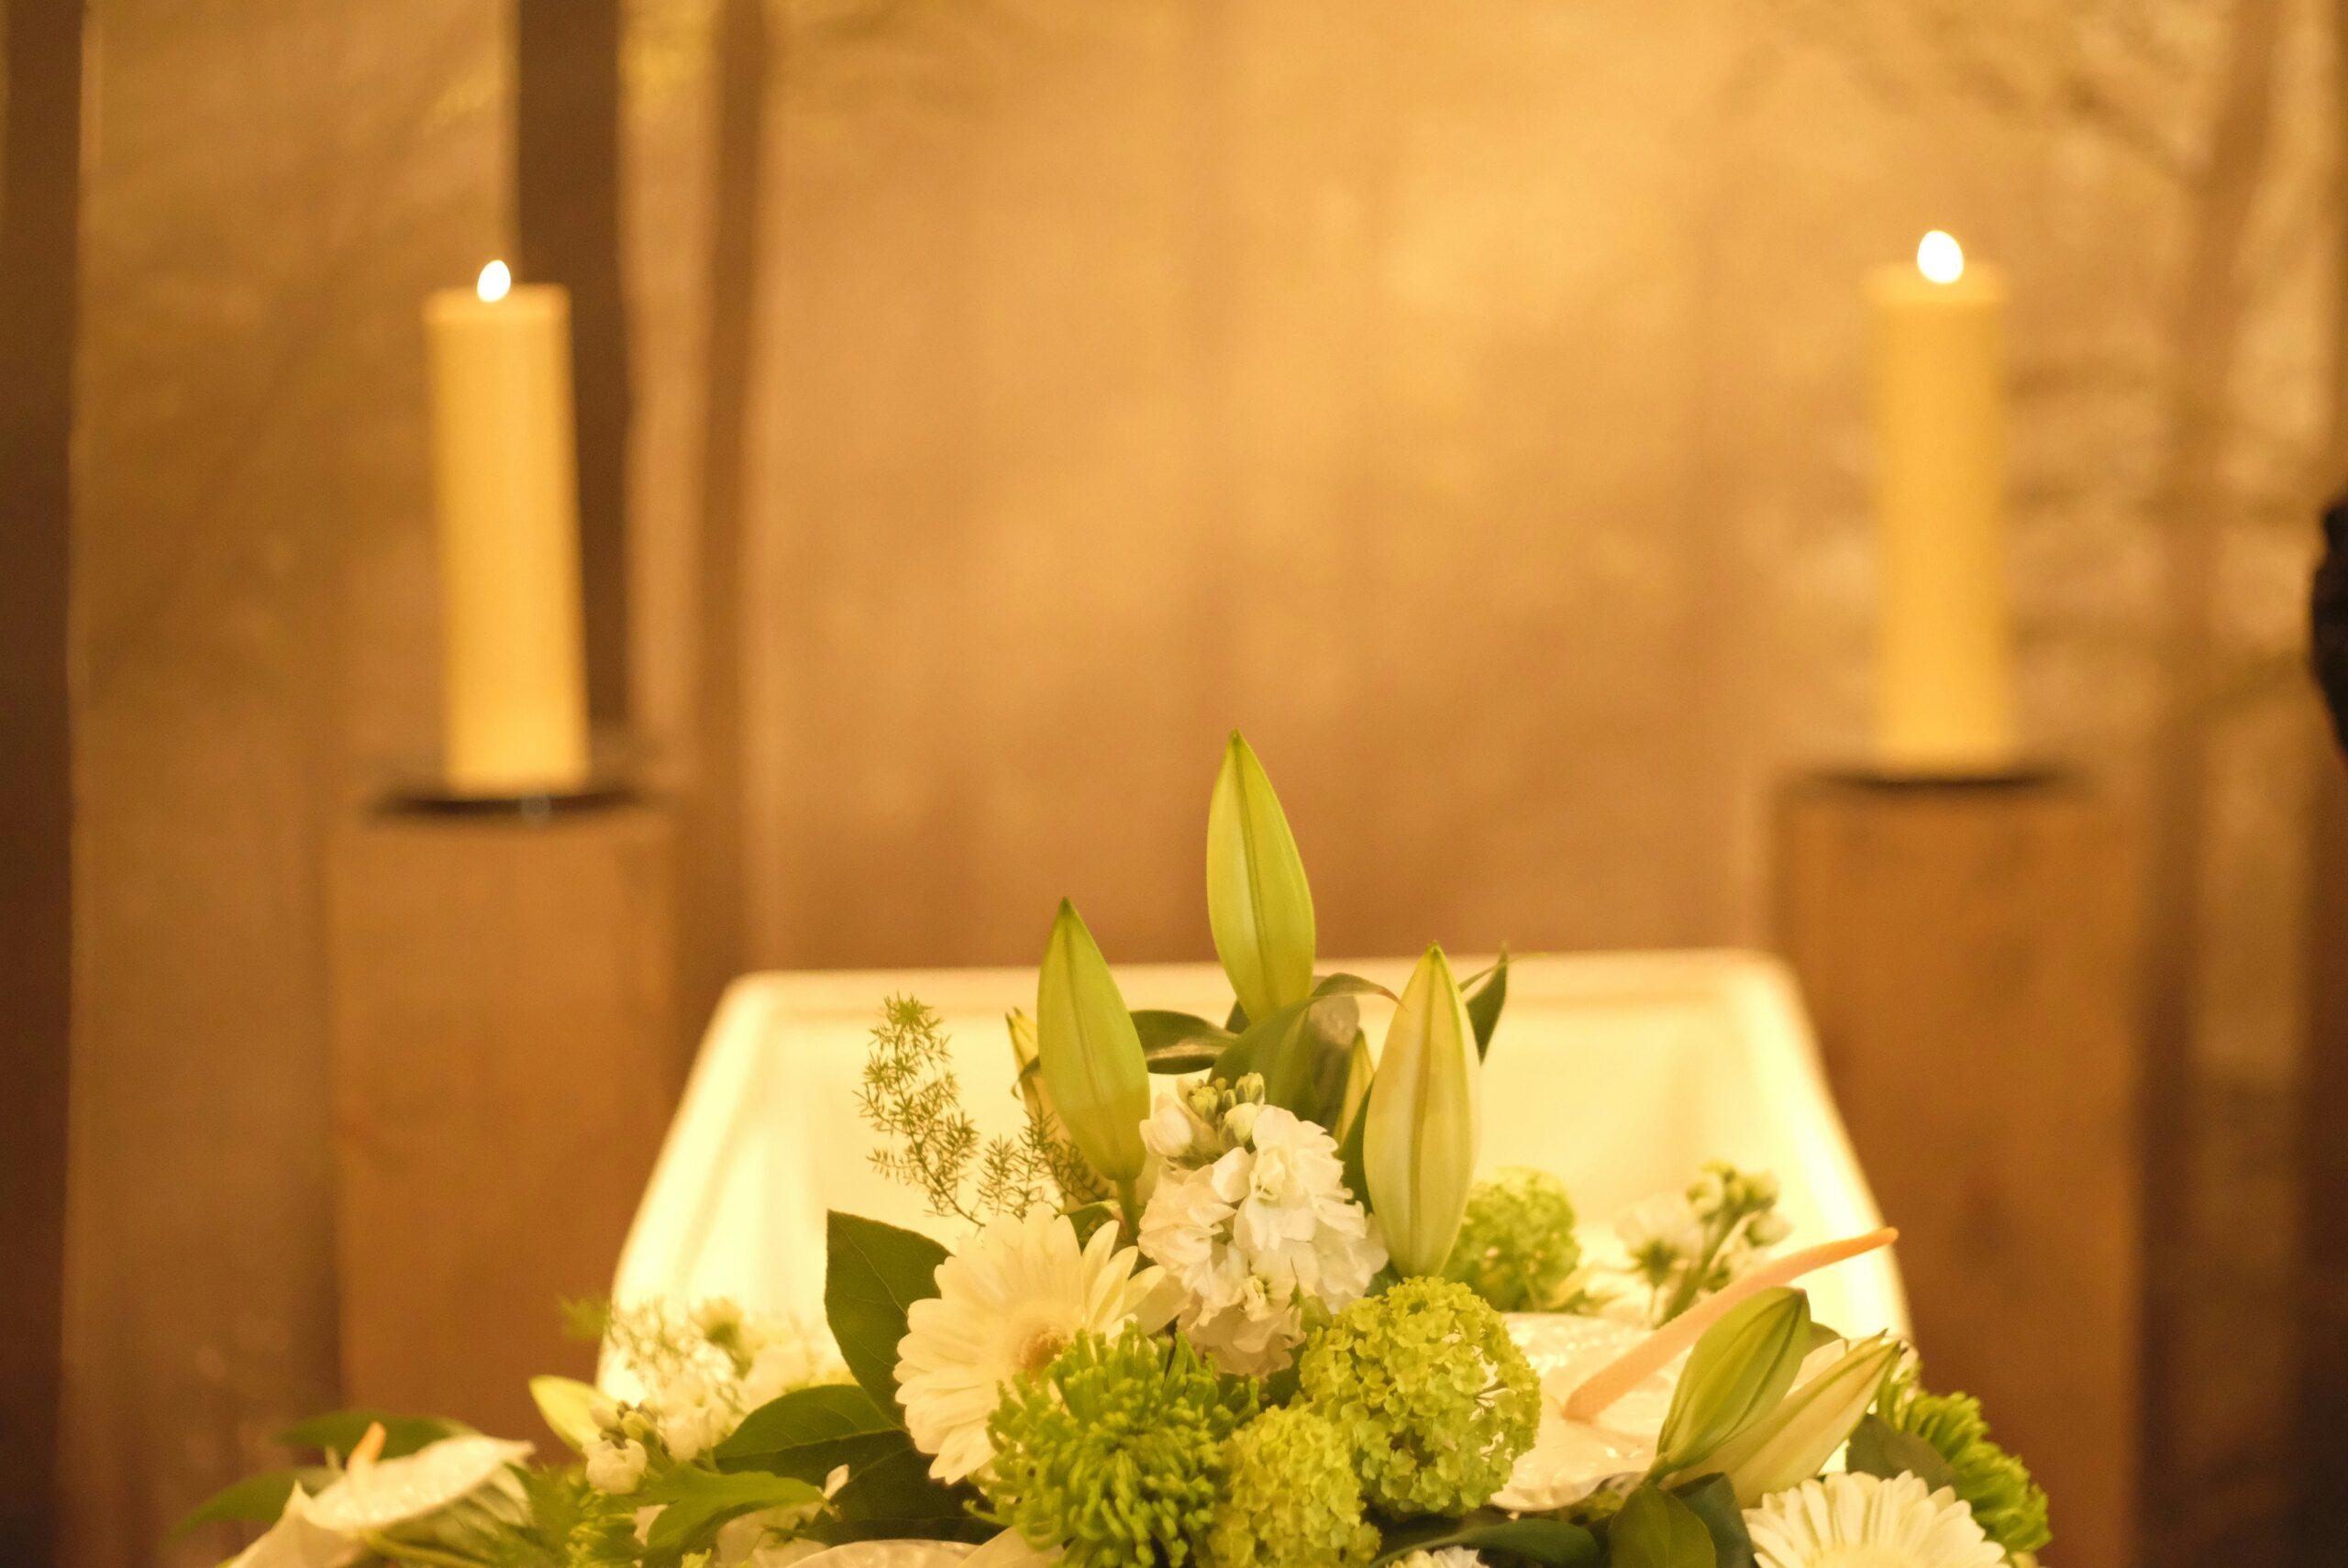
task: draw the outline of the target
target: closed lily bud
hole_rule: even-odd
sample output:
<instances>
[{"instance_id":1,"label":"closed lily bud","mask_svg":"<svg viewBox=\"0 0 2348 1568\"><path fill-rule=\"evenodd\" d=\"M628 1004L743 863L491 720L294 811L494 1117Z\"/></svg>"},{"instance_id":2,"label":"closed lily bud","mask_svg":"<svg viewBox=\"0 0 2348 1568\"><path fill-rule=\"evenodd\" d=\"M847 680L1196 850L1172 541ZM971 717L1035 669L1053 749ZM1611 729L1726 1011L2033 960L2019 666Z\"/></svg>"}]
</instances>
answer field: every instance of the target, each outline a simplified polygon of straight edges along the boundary
<instances>
[{"instance_id":1,"label":"closed lily bud","mask_svg":"<svg viewBox=\"0 0 2348 1568\"><path fill-rule=\"evenodd\" d=\"M1725 1444L1775 1409L1791 1387L1811 1348L1811 1320L1806 1293L1781 1286L1758 1292L1726 1313L1696 1343L1676 1388L1657 1441L1657 1473L1679 1472L1702 1464Z\"/></svg>"},{"instance_id":2,"label":"closed lily bud","mask_svg":"<svg viewBox=\"0 0 2348 1568\"><path fill-rule=\"evenodd\" d=\"M1016 1088L1031 1116L1050 1122L1052 1113L1040 1066L1040 1054L1034 1020L1023 1010L1015 1009L1006 1015L1006 1025L1014 1060Z\"/></svg>"},{"instance_id":3,"label":"closed lily bud","mask_svg":"<svg viewBox=\"0 0 2348 1568\"><path fill-rule=\"evenodd\" d=\"M1298 849L1269 779L1245 739L1234 731L1211 798L1207 836L1207 894L1210 926L1219 958L1247 1019L1257 1021L1311 995L1316 935L1311 894Z\"/></svg>"},{"instance_id":4,"label":"closed lily bud","mask_svg":"<svg viewBox=\"0 0 2348 1568\"><path fill-rule=\"evenodd\" d=\"M1036 1033L1043 1076L1051 1108L1080 1153L1100 1176L1123 1187L1142 1174L1146 1156L1140 1128L1150 1109L1147 1068L1135 1026L1095 941L1070 902L1063 900L1052 929L1039 975Z\"/></svg>"},{"instance_id":5,"label":"closed lily bud","mask_svg":"<svg viewBox=\"0 0 2348 1568\"><path fill-rule=\"evenodd\" d=\"M1716 1450L1702 1463L1702 1470L1726 1474L1742 1506L1752 1507L1766 1496L1794 1486L1815 1474L1853 1433L1900 1353L1899 1342L1882 1337L1849 1346L1833 1364L1786 1396L1774 1409Z\"/></svg>"},{"instance_id":6,"label":"closed lily bud","mask_svg":"<svg viewBox=\"0 0 2348 1568\"><path fill-rule=\"evenodd\" d=\"M1363 1167L1372 1206L1394 1265L1406 1276L1441 1274L1455 1242L1474 1176L1479 1135L1479 1056L1456 978L1439 946L1429 946L1401 994L1368 1098L1363 1143Z\"/></svg>"}]
</instances>

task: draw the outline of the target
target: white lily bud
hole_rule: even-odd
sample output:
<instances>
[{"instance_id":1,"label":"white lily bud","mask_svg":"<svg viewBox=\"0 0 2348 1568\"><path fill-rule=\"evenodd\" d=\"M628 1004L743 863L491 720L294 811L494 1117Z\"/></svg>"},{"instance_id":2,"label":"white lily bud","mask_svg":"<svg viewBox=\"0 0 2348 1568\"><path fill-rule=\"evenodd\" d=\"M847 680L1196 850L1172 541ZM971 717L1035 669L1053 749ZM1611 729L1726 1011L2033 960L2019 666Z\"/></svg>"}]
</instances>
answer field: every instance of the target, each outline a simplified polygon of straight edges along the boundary
<instances>
[{"instance_id":1,"label":"white lily bud","mask_svg":"<svg viewBox=\"0 0 2348 1568\"><path fill-rule=\"evenodd\" d=\"M1791 1487L1811 1477L1848 1441L1902 1349L1897 1341L1882 1339L1849 1345L1831 1365L1794 1388L1773 1410L1713 1452L1701 1465L1727 1475L1742 1506L1752 1507L1765 1496Z\"/></svg>"},{"instance_id":2,"label":"white lily bud","mask_svg":"<svg viewBox=\"0 0 2348 1568\"><path fill-rule=\"evenodd\" d=\"M1207 899L1211 931L1220 961L1248 1019L1259 1021L1312 994L1316 932L1310 890L1297 846L1268 778L1245 740L1234 731L1211 798L1207 836Z\"/></svg>"},{"instance_id":3,"label":"white lily bud","mask_svg":"<svg viewBox=\"0 0 2348 1568\"><path fill-rule=\"evenodd\" d=\"M1150 1110L1148 1073L1135 1026L1096 943L1071 903L1064 900L1052 930L1039 976L1036 1035L1046 1090L1065 1131L1094 1171L1112 1183L1130 1184L1141 1176L1146 1156L1139 1131Z\"/></svg>"},{"instance_id":4,"label":"white lily bud","mask_svg":"<svg viewBox=\"0 0 2348 1568\"><path fill-rule=\"evenodd\" d=\"M1402 992L1368 1099L1363 1145L1364 1170L1371 1203L1394 1264L1405 1275L1441 1274L1456 1240L1474 1176L1479 1136L1479 1058L1457 983L1439 946L1429 946Z\"/></svg>"}]
</instances>

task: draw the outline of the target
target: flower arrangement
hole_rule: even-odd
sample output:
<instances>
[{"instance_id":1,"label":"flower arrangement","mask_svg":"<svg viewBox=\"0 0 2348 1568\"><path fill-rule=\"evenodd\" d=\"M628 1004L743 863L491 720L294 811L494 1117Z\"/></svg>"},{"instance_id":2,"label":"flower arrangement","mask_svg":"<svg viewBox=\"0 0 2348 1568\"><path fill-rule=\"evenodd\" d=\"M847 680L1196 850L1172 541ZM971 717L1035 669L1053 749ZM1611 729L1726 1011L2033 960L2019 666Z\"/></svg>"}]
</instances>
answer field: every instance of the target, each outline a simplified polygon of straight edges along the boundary
<instances>
[{"instance_id":1,"label":"flower arrangement","mask_svg":"<svg viewBox=\"0 0 2348 1568\"><path fill-rule=\"evenodd\" d=\"M640 1392L625 1401L563 1379L535 1380L538 1408L575 1458L534 1468L526 1450L439 1421L340 1415L285 1434L321 1463L243 1482L194 1516L270 1521L233 1568L338 1568L365 1562L446 1568L929 1568L966 1558L978 1568L1059 1561L1073 1568L2027 1568L2048 1538L2045 1497L1965 1396L1927 1391L1913 1354L1887 1336L1848 1342L1815 1322L1796 1278L1887 1242L1888 1231L1777 1253L1789 1237L1771 1177L1717 1164L1618 1219L1622 1261L1585 1258L1567 1187L1554 1173L1511 1169L1477 1180L1480 1076L1506 1001L1507 959L1463 980L1431 945L1398 995L1360 977L1316 972L1314 912L1301 860L1268 778L1235 734L1212 794L1207 832L1210 927L1236 1000L1227 1020L1128 1009L1090 930L1064 901L1046 942L1034 1014L1010 1018L1010 1067L1026 1111L1021 1136L983 1140L963 1109L937 1017L910 997L886 1003L861 1094L877 1165L966 1232L954 1246L863 1217L831 1215L823 1328L755 1316L725 1303L612 1309L593 1325ZM1375 1057L1360 1019L1366 1004L1391 1014Z\"/></svg>"}]
</instances>

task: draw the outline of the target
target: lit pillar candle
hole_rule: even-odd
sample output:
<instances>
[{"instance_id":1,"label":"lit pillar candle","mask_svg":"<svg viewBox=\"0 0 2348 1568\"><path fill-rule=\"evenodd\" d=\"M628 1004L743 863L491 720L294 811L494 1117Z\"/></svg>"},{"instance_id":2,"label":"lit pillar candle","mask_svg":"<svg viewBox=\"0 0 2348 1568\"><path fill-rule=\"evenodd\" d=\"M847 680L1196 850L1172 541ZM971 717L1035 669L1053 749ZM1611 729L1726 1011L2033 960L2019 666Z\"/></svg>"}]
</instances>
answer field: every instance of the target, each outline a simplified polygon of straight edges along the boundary
<instances>
[{"instance_id":1,"label":"lit pillar candle","mask_svg":"<svg viewBox=\"0 0 2348 1568\"><path fill-rule=\"evenodd\" d=\"M1915 264L1877 267L1867 277L1879 575L1877 756L1886 772L1911 775L1980 775L2009 769L2016 758L2004 513L2006 426L2002 334L2007 289L1996 269L1966 263L1955 238L1935 230L1920 245Z\"/></svg>"},{"instance_id":2,"label":"lit pillar candle","mask_svg":"<svg viewBox=\"0 0 2348 1568\"><path fill-rule=\"evenodd\" d=\"M513 286L504 264L492 262L474 289L437 291L425 305L430 373L442 613L445 783L457 795L496 796L559 792L580 789L588 775L588 730L583 664L568 293L557 285Z\"/></svg>"}]
</instances>

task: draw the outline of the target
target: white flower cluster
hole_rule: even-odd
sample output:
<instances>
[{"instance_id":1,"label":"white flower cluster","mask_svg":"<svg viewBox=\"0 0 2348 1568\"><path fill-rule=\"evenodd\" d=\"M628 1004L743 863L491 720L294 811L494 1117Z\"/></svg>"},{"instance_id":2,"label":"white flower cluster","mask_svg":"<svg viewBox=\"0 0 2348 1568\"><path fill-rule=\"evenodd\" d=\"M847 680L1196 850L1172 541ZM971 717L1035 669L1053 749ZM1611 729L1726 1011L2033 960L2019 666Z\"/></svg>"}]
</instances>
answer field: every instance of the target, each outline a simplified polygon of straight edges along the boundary
<instances>
[{"instance_id":1,"label":"white flower cluster","mask_svg":"<svg viewBox=\"0 0 2348 1568\"><path fill-rule=\"evenodd\" d=\"M828 1332L809 1329L791 1318L747 1314L732 1301L718 1299L702 1303L684 1324L676 1323L657 1308L632 1311L626 1336L615 1336L645 1391L633 1405L598 1404L591 1413L602 1433L584 1452L585 1474L591 1485L608 1494L629 1494L640 1484L650 1457L644 1440L655 1438L676 1461L690 1462L725 1440L748 1414L790 1390L846 1376Z\"/></svg>"},{"instance_id":2,"label":"white flower cluster","mask_svg":"<svg viewBox=\"0 0 2348 1568\"><path fill-rule=\"evenodd\" d=\"M1236 1103L1212 1128L1173 1095L1161 1094L1157 1110L1143 1127L1144 1143L1163 1165L1139 1226L1139 1246L1183 1291L1180 1328L1226 1373L1266 1374L1283 1367L1303 1337L1308 1306L1335 1312L1361 1297L1388 1256L1374 1220L1348 1191L1335 1141L1325 1130L1279 1107Z\"/></svg>"},{"instance_id":3,"label":"white flower cluster","mask_svg":"<svg viewBox=\"0 0 2348 1568\"><path fill-rule=\"evenodd\" d=\"M1711 1162L1682 1194L1662 1193L1638 1202L1618 1216L1614 1227L1628 1256L1630 1271L1648 1286L1652 1299L1639 1318L1652 1321L1684 1309L1702 1294L1719 1289L1751 1269L1770 1248L1788 1237L1791 1226L1774 1208L1779 1195L1777 1177L1766 1172L1745 1173L1722 1162Z\"/></svg>"}]
</instances>

